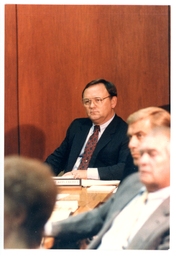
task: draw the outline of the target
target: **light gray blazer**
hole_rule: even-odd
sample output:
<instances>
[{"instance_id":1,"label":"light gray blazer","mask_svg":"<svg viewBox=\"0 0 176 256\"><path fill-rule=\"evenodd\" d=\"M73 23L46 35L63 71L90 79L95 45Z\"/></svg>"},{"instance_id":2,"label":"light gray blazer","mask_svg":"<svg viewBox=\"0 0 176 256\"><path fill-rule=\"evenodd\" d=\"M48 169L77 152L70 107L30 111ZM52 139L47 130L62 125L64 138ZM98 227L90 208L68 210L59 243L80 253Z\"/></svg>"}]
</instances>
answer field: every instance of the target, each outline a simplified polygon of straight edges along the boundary
<instances>
[{"instance_id":1,"label":"light gray blazer","mask_svg":"<svg viewBox=\"0 0 176 256\"><path fill-rule=\"evenodd\" d=\"M61 242L66 243L66 241L76 241L94 236L96 236L90 244L89 243L88 249L96 249L100 244L103 236L111 226L114 219L125 206L136 196L143 185L139 180L138 173L134 173L126 178L120 185L117 191L107 202L93 210L71 217L65 220L60 222L56 222L53 226L53 233ZM165 249L169 249L169 241L170 219L170 198L167 198L155 211L137 233L132 240L129 245L126 249L144 249L148 250ZM130 213L129 216L130 219Z\"/></svg>"}]
</instances>

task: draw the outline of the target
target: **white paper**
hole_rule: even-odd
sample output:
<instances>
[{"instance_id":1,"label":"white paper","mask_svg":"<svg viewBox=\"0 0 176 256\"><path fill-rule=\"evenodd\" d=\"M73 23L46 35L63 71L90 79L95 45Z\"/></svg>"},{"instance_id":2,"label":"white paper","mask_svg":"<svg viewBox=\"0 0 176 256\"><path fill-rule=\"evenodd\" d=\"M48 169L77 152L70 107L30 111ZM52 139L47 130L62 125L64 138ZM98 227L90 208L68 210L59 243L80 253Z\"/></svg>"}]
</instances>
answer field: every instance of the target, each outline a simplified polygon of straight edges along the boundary
<instances>
[{"instance_id":1,"label":"white paper","mask_svg":"<svg viewBox=\"0 0 176 256\"><path fill-rule=\"evenodd\" d=\"M55 204L54 210L53 211L48 221L49 222L53 222L62 220L68 218L71 213L75 212L78 207L78 202L76 201L57 201Z\"/></svg>"},{"instance_id":2,"label":"white paper","mask_svg":"<svg viewBox=\"0 0 176 256\"><path fill-rule=\"evenodd\" d=\"M82 179L82 186L85 187L94 186L92 185L97 186L106 186L104 185L109 186L114 186L112 185L117 186L118 186L120 182L120 180L98 180L86 179Z\"/></svg>"},{"instance_id":3,"label":"white paper","mask_svg":"<svg viewBox=\"0 0 176 256\"><path fill-rule=\"evenodd\" d=\"M72 212L74 212L78 207L78 201L57 201L55 204L55 210L68 210Z\"/></svg>"},{"instance_id":4,"label":"white paper","mask_svg":"<svg viewBox=\"0 0 176 256\"><path fill-rule=\"evenodd\" d=\"M106 192L110 192L116 189L116 186L92 186L88 188L87 187L87 192L100 192L101 193Z\"/></svg>"},{"instance_id":5,"label":"white paper","mask_svg":"<svg viewBox=\"0 0 176 256\"><path fill-rule=\"evenodd\" d=\"M56 200L59 200L68 196L70 195L68 194L57 194Z\"/></svg>"}]
</instances>

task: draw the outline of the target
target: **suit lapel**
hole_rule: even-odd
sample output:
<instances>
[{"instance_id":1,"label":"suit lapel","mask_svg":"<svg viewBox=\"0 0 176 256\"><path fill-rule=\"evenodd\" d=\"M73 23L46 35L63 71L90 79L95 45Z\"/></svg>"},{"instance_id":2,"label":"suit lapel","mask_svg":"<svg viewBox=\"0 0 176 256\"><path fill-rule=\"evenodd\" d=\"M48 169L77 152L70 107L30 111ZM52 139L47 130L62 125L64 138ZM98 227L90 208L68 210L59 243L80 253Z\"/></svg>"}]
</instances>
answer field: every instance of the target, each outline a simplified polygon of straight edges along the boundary
<instances>
[{"instance_id":1,"label":"suit lapel","mask_svg":"<svg viewBox=\"0 0 176 256\"><path fill-rule=\"evenodd\" d=\"M72 168L83 146L89 131L92 125L92 124L91 120L87 118L84 123L81 124L80 127L79 131L75 134L75 138L74 138L71 151L72 153L68 162L69 162L69 169ZM92 165L96 159L98 154L103 147L113 139L113 134L116 133L119 120L116 114L114 118L112 121L105 130L100 139L98 142L92 157L91 161Z\"/></svg>"},{"instance_id":2,"label":"suit lapel","mask_svg":"<svg viewBox=\"0 0 176 256\"><path fill-rule=\"evenodd\" d=\"M94 159L96 159L96 157L100 150L113 139L113 134L116 132L117 128L118 120L117 116L115 116L111 123L108 126L103 133L101 137L98 142L94 152L93 153Z\"/></svg>"},{"instance_id":3,"label":"suit lapel","mask_svg":"<svg viewBox=\"0 0 176 256\"><path fill-rule=\"evenodd\" d=\"M120 211L138 194L140 190L144 185L140 182L139 177L139 173L134 173L125 179L123 183L121 184L120 185L117 192L117 197L115 193L115 195L114 202L108 217L109 218L111 219L111 215L112 217L115 211L116 215L117 216ZM126 192L127 190L128 192L128 193Z\"/></svg>"},{"instance_id":4,"label":"suit lapel","mask_svg":"<svg viewBox=\"0 0 176 256\"><path fill-rule=\"evenodd\" d=\"M80 125L80 129L79 130L75 135L75 137L73 141L71 152L70 158L68 162L69 162L69 166L72 168L75 163L76 160L80 153L85 141L89 131L92 125L91 121L88 118L85 123L82 125Z\"/></svg>"},{"instance_id":5,"label":"suit lapel","mask_svg":"<svg viewBox=\"0 0 176 256\"><path fill-rule=\"evenodd\" d=\"M115 218L119 213L129 202L132 198L136 196L143 185L139 180L139 175L140 174L136 173L129 176L129 177L125 179L122 186L120 184L120 186L117 191L116 194L112 195L114 196L114 201L112 206L110 209L109 213L106 218L107 221L105 223L103 227L99 233L98 232L97 238L95 238L89 246L88 249L94 249L98 247L100 243L102 238L112 224L112 223ZM128 193L125 192L128 190Z\"/></svg>"}]
</instances>

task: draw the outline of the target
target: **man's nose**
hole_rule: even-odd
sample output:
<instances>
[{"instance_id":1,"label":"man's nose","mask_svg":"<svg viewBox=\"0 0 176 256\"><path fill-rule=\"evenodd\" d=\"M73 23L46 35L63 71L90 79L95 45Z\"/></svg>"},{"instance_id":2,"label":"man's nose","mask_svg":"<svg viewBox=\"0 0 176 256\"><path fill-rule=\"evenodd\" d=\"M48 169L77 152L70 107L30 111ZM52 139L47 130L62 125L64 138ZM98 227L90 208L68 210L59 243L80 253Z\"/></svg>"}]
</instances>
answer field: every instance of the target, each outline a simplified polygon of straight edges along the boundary
<instances>
[{"instance_id":1,"label":"man's nose","mask_svg":"<svg viewBox=\"0 0 176 256\"><path fill-rule=\"evenodd\" d=\"M135 137L137 136L132 136L130 139L128 146L129 148L133 148L138 146L138 142L139 142L137 138Z\"/></svg>"},{"instance_id":2,"label":"man's nose","mask_svg":"<svg viewBox=\"0 0 176 256\"><path fill-rule=\"evenodd\" d=\"M89 107L94 107L95 106L95 102L92 100L90 100Z\"/></svg>"},{"instance_id":3,"label":"man's nose","mask_svg":"<svg viewBox=\"0 0 176 256\"><path fill-rule=\"evenodd\" d=\"M147 163L149 158L148 154L146 153L144 153L140 156L139 161L139 165L142 165Z\"/></svg>"}]
</instances>

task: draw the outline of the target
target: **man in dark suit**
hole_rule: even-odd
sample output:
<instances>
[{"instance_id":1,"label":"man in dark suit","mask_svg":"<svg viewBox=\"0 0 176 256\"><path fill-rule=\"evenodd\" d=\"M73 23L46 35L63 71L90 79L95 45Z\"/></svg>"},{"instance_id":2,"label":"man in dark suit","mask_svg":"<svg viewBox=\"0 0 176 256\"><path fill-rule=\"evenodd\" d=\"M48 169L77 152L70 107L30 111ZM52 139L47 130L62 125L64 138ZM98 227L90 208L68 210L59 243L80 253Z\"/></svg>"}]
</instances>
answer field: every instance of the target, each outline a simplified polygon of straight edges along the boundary
<instances>
[{"instance_id":1,"label":"man in dark suit","mask_svg":"<svg viewBox=\"0 0 176 256\"><path fill-rule=\"evenodd\" d=\"M82 93L82 101L88 116L88 118L80 118L73 121L67 131L65 139L61 144L52 154L48 156L45 162L51 165L55 175L57 175L62 171L64 171L64 176L69 177L86 179L117 180L121 180L123 176L123 172L127 157L128 157L128 163L132 172L137 168L133 165L133 161L128 148L127 123L118 116L115 113L114 109L117 103L117 92L116 88L112 83L102 79L97 80L94 80L87 84ZM100 130L98 136L98 142L94 150L87 168L85 169L79 167L84 154L86 144L94 129L94 125L100 125Z\"/></svg>"},{"instance_id":2,"label":"man in dark suit","mask_svg":"<svg viewBox=\"0 0 176 256\"><path fill-rule=\"evenodd\" d=\"M146 135L139 147L140 156L138 160L139 172L131 174L122 182L117 191L107 202L91 211L74 216L62 221L53 223L52 228L52 232L47 235L54 235L62 246L70 241L75 242L90 237L94 237L91 243L89 244L88 249L111 250L137 249L148 250L169 250L170 211L169 203L170 197L170 128L165 126L156 127ZM144 191L148 191L148 197L147 201L141 200ZM135 207L136 213L132 212L131 205L136 203ZM138 199L141 201L139 205Z\"/></svg>"}]
</instances>

